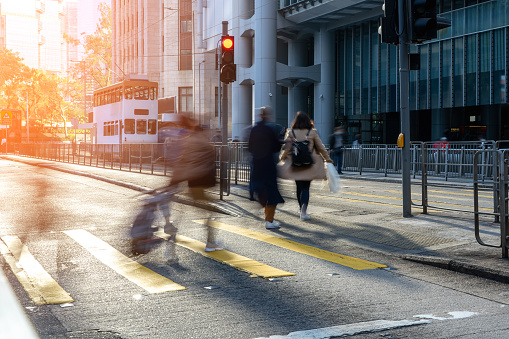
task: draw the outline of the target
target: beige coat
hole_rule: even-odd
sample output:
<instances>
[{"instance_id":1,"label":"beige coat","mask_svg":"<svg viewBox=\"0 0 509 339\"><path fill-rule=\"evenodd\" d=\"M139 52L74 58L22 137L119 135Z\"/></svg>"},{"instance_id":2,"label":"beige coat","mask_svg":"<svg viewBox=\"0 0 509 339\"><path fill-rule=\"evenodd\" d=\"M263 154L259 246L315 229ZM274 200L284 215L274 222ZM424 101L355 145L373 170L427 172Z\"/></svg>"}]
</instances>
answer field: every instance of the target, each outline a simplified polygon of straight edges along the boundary
<instances>
[{"instance_id":1,"label":"beige coat","mask_svg":"<svg viewBox=\"0 0 509 339\"><path fill-rule=\"evenodd\" d=\"M294 139L291 129L288 129L286 133L284 146L280 156L280 161L278 165L278 177L285 179L309 181L316 179L326 179L326 174L324 160L330 162L332 161L321 140L316 129L312 129L307 137L310 142L310 152L312 149L312 155L314 162L312 166L305 168L291 167L291 153L292 143ZM298 129L294 130L297 141L301 141L306 140L306 135L309 130Z\"/></svg>"}]
</instances>

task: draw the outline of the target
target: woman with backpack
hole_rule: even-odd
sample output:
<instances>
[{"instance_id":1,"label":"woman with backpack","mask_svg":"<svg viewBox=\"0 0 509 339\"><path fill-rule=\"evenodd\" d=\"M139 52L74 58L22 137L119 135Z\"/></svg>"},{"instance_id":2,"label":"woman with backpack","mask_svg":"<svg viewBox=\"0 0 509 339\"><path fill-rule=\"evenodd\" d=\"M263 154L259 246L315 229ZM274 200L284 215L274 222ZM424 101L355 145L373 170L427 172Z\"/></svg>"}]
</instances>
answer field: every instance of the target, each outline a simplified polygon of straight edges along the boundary
<instances>
[{"instance_id":1,"label":"woman with backpack","mask_svg":"<svg viewBox=\"0 0 509 339\"><path fill-rule=\"evenodd\" d=\"M324 161L333 163L319 136L318 131L314 128L314 124L305 112L299 111L291 125L291 128L287 130L285 138L285 144L280 158L281 162L279 165L279 178L296 180L297 198L299 204L301 220L309 220L310 216L307 214L307 210L309 201L309 192L311 181L315 179L326 179L326 171Z\"/></svg>"}]
</instances>

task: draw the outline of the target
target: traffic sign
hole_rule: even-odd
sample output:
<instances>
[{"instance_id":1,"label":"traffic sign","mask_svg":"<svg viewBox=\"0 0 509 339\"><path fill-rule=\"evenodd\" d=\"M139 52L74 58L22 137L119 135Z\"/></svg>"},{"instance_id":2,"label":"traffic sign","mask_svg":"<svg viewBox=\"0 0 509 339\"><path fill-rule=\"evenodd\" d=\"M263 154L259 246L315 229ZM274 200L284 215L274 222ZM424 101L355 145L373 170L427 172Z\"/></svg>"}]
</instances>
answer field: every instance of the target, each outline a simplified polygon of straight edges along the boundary
<instances>
[{"instance_id":1,"label":"traffic sign","mask_svg":"<svg viewBox=\"0 0 509 339\"><path fill-rule=\"evenodd\" d=\"M0 122L1 125L12 125L12 112L10 111L1 111L0 116L1 119Z\"/></svg>"}]
</instances>

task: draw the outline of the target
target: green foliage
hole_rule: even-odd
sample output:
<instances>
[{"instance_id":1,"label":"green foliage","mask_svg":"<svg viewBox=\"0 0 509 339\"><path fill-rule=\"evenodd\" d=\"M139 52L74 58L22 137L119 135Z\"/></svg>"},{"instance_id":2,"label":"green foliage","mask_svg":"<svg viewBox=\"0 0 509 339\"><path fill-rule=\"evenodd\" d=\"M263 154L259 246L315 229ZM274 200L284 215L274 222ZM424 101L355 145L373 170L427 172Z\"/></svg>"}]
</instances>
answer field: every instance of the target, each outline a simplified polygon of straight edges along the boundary
<instances>
[{"instance_id":1,"label":"green foliage","mask_svg":"<svg viewBox=\"0 0 509 339\"><path fill-rule=\"evenodd\" d=\"M61 77L42 70L29 68L23 61L19 54L4 48L0 48L0 107L18 109L28 113L32 127L59 122L66 126L66 122L75 117L79 118L80 122L89 121L84 111L84 86L90 94L94 88L104 87L111 84L111 33L111 8L102 2L97 9L101 12L101 17L94 34L84 37L83 47L85 52L83 60L70 68L68 77ZM79 45L80 41L67 36L63 37L71 44ZM63 128L63 133L67 136L67 128ZM87 106L91 109L90 102Z\"/></svg>"}]
</instances>

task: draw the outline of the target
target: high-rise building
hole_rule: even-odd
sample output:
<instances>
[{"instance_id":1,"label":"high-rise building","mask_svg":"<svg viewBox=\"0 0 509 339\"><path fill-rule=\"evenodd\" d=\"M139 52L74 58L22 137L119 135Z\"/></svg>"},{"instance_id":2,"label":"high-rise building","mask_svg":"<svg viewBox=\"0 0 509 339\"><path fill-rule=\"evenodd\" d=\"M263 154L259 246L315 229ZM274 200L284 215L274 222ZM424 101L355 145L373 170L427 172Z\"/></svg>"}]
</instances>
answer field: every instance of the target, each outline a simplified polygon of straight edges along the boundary
<instances>
[{"instance_id":1,"label":"high-rise building","mask_svg":"<svg viewBox=\"0 0 509 339\"><path fill-rule=\"evenodd\" d=\"M46 70L58 74L65 75L68 65L68 45L64 38L64 34L69 34L68 8L66 6L67 0L26 0L20 1L0 0L0 45L15 52L19 52L20 57L24 58L24 63L33 68Z\"/></svg>"},{"instance_id":2,"label":"high-rise building","mask_svg":"<svg viewBox=\"0 0 509 339\"><path fill-rule=\"evenodd\" d=\"M159 82L159 99L160 113L182 113L197 119L202 125L214 127L218 126L217 100L218 101L217 71L215 67L215 49L205 50L202 37L202 30L196 27L202 27L203 8L202 1L182 0L144 0L134 1L112 0L112 28L113 32L112 43L112 68L115 72L114 80L118 81L130 74L146 74L150 81Z\"/></svg>"},{"instance_id":3,"label":"high-rise building","mask_svg":"<svg viewBox=\"0 0 509 339\"><path fill-rule=\"evenodd\" d=\"M134 1L112 0L111 4L112 12L112 69L114 72L114 82L121 80L129 74L143 74L148 75L149 80L159 82L161 53L160 26L159 28L161 11L160 0L146 0Z\"/></svg>"}]
</instances>

